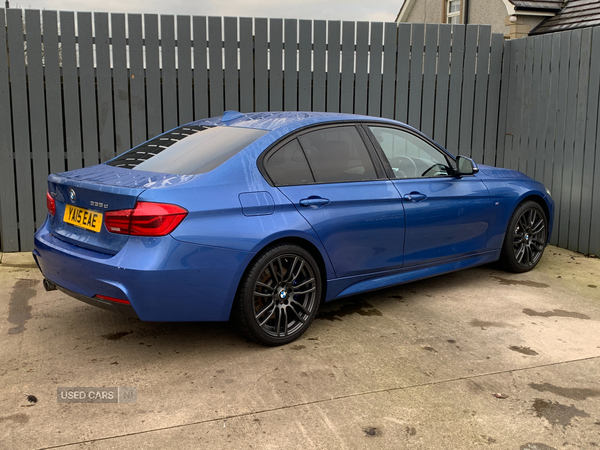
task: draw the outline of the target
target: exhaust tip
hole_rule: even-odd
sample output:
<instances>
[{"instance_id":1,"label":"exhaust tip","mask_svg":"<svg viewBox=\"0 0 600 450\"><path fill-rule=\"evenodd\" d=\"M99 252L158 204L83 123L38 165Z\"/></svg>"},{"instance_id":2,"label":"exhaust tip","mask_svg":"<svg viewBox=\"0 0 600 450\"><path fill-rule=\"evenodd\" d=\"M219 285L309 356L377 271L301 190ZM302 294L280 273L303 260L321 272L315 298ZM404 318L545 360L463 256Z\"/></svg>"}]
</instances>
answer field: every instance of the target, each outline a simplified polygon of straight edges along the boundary
<instances>
[{"instance_id":1,"label":"exhaust tip","mask_svg":"<svg viewBox=\"0 0 600 450\"><path fill-rule=\"evenodd\" d=\"M52 291L57 289L55 284L45 278L43 281L43 286L46 291Z\"/></svg>"}]
</instances>

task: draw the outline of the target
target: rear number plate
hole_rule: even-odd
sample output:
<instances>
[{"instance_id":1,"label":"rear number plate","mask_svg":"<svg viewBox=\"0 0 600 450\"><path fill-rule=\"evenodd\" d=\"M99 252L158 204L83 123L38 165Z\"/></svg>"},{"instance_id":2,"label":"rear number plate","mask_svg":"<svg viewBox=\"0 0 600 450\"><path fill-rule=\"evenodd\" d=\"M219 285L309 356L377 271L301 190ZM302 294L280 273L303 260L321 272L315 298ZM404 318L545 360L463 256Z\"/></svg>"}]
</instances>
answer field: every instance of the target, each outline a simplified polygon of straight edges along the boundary
<instances>
[{"instance_id":1,"label":"rear number plate","mask_svg":"<svg viewBox=\"0 0 600 450\"><path fill-rule=\"evenodd\" d=\"M88 210L70 205L66 205L65 213L63 218L64 222L95 232L100 232L102 224L102 213L100 213Z\"/></svg>"}]
</instances>

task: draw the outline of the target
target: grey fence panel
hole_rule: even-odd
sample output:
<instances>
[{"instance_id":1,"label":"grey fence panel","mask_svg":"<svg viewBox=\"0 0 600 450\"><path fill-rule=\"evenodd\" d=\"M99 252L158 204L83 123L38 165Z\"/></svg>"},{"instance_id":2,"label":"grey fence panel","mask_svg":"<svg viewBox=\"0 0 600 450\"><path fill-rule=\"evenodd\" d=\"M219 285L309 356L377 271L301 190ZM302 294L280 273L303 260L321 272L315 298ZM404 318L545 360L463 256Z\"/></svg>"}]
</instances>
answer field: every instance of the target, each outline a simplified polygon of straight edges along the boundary
<instances>
[{"instance_id":1,"label":"grey fence panel","mask_svg":"<svg viewBox=\"0 0 600 450\"><path fill-rule=\"evenodd\" d=\"M552 45L551 36L547 35L538 37L536 44L541 48L540 59L540 74L537 82L539 86L538 96L539 95L537 122L537 132L535 158L535 167L534 178L540 182L544 182L545 160L544 156L545 152L545 132L548 102L548 94L550 86L550 74L551 52Z\"/></svg>"},{"instance_id":2,"label":"grey fence panel","mask_svg":"<svg viewBox=\"0 0 600 450\"><path fill-rule=\"evenodd\" d=\"M340 51L341 21L327 21L328 28L327 45L328 49L327 56L327 101L326 110L329 112L340 112Z\"/></svg>"},{"instance_id":3,"label":"grey fence panel","mask_svg":"<svg viewBox=\"0 0 600 450\"><path fill-rule=\"evenodd\" d=\"M420 130L429 137L433 137L435 104L436 78L437 66L438 40L438 33L439 25L429 24L426 27L426 33L423 80L422 111L421 123Z\"/></svg>"},{"instance_id":4,"label":"grey fence panel","mask_svg":"<svg viewBox=\"0 0 600 450\"><path fill-rule=\"evenodd\" d=\"M314 22L314 40L313 63L313 71L312 110L322 112L326 110L326 86L327 74L326 67L327 45L327 22L322 20L318 20Z\"/></svg>"},{"instance_id":5,"label":"grey fence panel","mask_svg":"<svg viewBox=\"0 0 600 450\"><path fill-rule=\"evenodd\" d=\"M527 146L527 170L526 174L535 179L536 171L536 163L537 151L536 147L539 127L538 128L539 113L540 93L541 85L540 81L541 77L541 68L542 58L541 54L542 48L542 37L537 37L530 40L530 44L533 50L533 58L530 111L528 139Z\"/></svg>"},{"instance_id":6,"label":"grey fence panel","mask_svg":"<svg viewBox=\"0 0 600 450\"><path fill-rule=\"evenodd\" d=\"M408 124L416 128L420 128L421 122L422 85L423 73L424 36L425 24L413 24L412 28L411 45L410 68L409 101Z\"/></svg>"},{"instance_id":7,"label":"grey fence panel","mask_svg":"<svg viewBox=\"0 0 600 450\"><path fill-rule=\"evenodd\" d=\"M457 155L459 147L460 114L463 78L463 69L465 46L465 26L452 25L452 53L450 71L451 69L447 127L447 135L446 148Z\"/></svg>"},{"instance_id":8,"label":"grey fence panel","mask_svg":"<svg viewBox=\"0 0 600 450\"><path fill-rule=\"evenodd\" d=\"M194 62L193 80L194 92L194 119L196 120L209 117L208 77L207 48L207 30L206 17L202 16L193 16Z\"/></svg>"},{"instance_id":9,"label":"grey fence panel","mask_svg":"<svg viewBox=\"0 0 600 450\"><path fill-rule=\"evenodd\" d=\"M496 144L496 153L495 157L496 165L504 168L504 161L505 149L508 137L507 130L509 118L513 115L508 113L509 109L509 98L512 102L513 97L510 96L511 87L510 84L510 77L513 58L512 53L512 45L510 40L504 45L504 56L502 62L502 74L500 88L500 102L498 124L498 134Z\"/></svg>"},{"instance_id":10,"label":"grey fence panel","mask_svg":"<svg viewBox=\"0 0 600 450\"><path fill-rule=\"evenodd\" d=\"M98 128L99 158L100 162L104 162L115 156L114 135L113 122L114 124L112 89L112 77L110 51L109 24L109 18L107 13L94 13L95 42L96 46L96 74L98 113Z\"/></svg>"},{"instance_id":11,"label":"grey fence panel","mask_svg":"<svg viewBox=\"0 0 600 450\"><path fill-rule=\"evenodd\" d=\"M369 88L368 95L368 105L367 112L369 115L380 116L381 114L382 87L383 35L383 23L371 23L370 51L368 84Z\"/></svg>"},{"instance_id":12,"label":"grey fence panel","mask_svg":"<svg viewBox=\"0 0 600 450\"><path fill-rule=\"evenodd\" d=\"M522 64L519 70L522 81L522 95L521 100L520 119L517 123L515 129L515 142L513 148L513 155L514 167L524 173L528 173L527 169L528 155L528 140L530 129L530 118L532 110L532 97L531 92L533 88L532 77L534 52L533 45L533 40L526 40L524 43L524 51L523 58L520 60Z\"/></svg>"},{"instance_id":13,"label":"grey fence panel","mask_svg":"<svg viewBox=\"0 0 600 450\"><path fill-rule=\"evenodd\" d=\"M224 17L224 36L225 40L224 44L225 72L225 110L239 110L239 90L238 53L237 19L233 17Z\"/></svg>"},{"instance_id":14,"label":"grey fence panel","mask_svg":"<svg viewBox=\"0 0 600 450\"><path fill-rule=\"evenodd\" d=\"M368 79L368 67L369 45L369 22L358 22L356 29L356 47L355 64L354 110L353 112L357 114L367 114Z\"/></svg>"},{"instance_id":15,"label":"grey fence panel","mask_svg":"<svg viewBox=\"0 0 600 450\"><path fill-rule=\"evenodd\" d=\"M32 170L35 212L35 220L36 228L42 225L47 215L46 201L48 166L46 131L46 122L42 50L40 12L36 10L26 10L25 15L25 24L27 40L27 65L31 144Z\"/></svg>"},{"instance_id":16,"label":"grey fence panel","mask_svg":"<svg viewBox=\"0 0 600 450\"><path fill-rule=\"evenodd\" d=\"M297 99L298 93L297 54L297 19L284 19L284 34L285 38L284 49L284 60L285 64L284 71L284 109L287 111L296 111L298 107Z\"/></svg>"},{"instance_id":17,"label":"grey fence panel","mask_svg":"<svg viewBox=\"0 0 600 450\"><path fill-rule=\"evenodd\" d=\"M64 149L62 92L60 66L60 62L58 38L58 17L56 11L43 11L42 15L44 34L45 87L46 101L47 132L49 159L49 170L51 173L62 172L65 168L65 149ZM107 81L112 84L110 76Z\"/></svg>"},{"instance_id":18,"label":"grey fence panel","mask_svg":"<svg viewBox=\"0 0 600 450\"><path fill-rule=\"evenodd\" d=\"M267 19L255 19L255 68L254 80L255 86L255 111L267 111L269 107L268 88L269 90L268 63L268 23Z\"/></svg>"},{"instance_id":19,"label":"grey fence panel","mask_svg":"<svg viewBox=\"0 0 600 450\"><path fill-rule=\"evenodd\" d=\"M355 24L352 22L343 22L342 27L342 60L341 79L340 112L345 113L352 113L354 110L354 66L355 62L354 57L354 38Z\"/></svg>"},{"instance_id":20,"label":"grey fence panel","mask_svg":"<svg viewBox=\"0 0 600 450\"><path fill-rule=\"evenodd\" d=\"M3 106L0 110L0 159L2 163L0 167L0 236L1 250L5 252L19 251L19 230L17 218L17 211L16 190L14 168L14 153L12 128L13 124L12 111L10 100L10 90L9 79L6 27L0 27L0 50L0 102ZM0 8L0 23L5 23L5 10Z\"/></svg>"},{"instance_id":21,"label":"grey fence panel","mask_svg":"<svg viewBox=\"0 0 600 450\"><path fill-rule=\"evenodd\" d=\"M60 18L61 40L64 105L64 113L67 160L67 165L68 171L82 167L81 143L79 83L78 76L75 34L74 14L69 12L60 12Z\"/></svg>"},{"instance_id":22,"label":"grey fence panel","mask_svg":"<svg viewBox=\"0 0 600 450\"><path fill-rule=\"evenodd\" d=\"M191 24L189 16L177 16L177 87L178 109L179 117L178 124L187 123L193 121L193 104L192 75L192 59Z\"/></svg>"},{"instance_id":23,"label":"grey fence panel","mask_svg":"<svg viewBox=\"0 0 600 450\"><path fill-rule=\"evenodd\" d=\"M484 150L483 163L489 165L496 165L496 154L498 150L497 144L498 140L499 114L499 108L501 88L501 76L504 39L501 34L493 34L491 43L487 97L487 103L485 127Z\"/></svg>"},{"instance_id":24,"label":"grey fence panel","mask_svg":"<svg viewBox=\"0 0 600 450\"><path fill-rule=\"evenodd\" d=\"M548 102L544 133L545 150L544 161L544 185L552 191L554 187L552 182L553 178L554 154L556 116L556 109L558 92L559 76L560 34L555 34L549 37L551 41L550 66L551 70L550 75L548 94ZM555 229L553 235L557 234Z\"/></svg>"},{"instance_id":25,"label":"grey fence panel","mask_svg":"<svg viewBox=\"0 0 600 450\"><path fill-rule=\"evenodd\" d=\"M35 229L34 218L33 196L31 166L29 130L29 114L27 94L26 72L24 46L23 21L21 10L11 10L7 10L8 49L10 56L10 70L12 110L13 137L15 156L15 170L17 190L18 218L21 244L32 246L33 234Z\"/></svg>"},{"instance_id":26,"label":"grey fence panel","mask_svg":"<svg viewBox=\"0 0 600 450\"><path fill-rule=\"evenodd\" d=\"M394 119L403 122L408 122L409 87L410 65L411 31L411 25L402 23L398 27L398 51L396 67L397 78L396 91L396 102Z\"/></svg>"},{"instance_id":27,"label":"grey fence panel","mask_svg":"<svg viewBox=\"0 0 600 450\"><path fill-rule=\"evenodd\" d=\"M311 110L312 104L312 31L312 22L309 20L299 20L299 36L298 59L299 66L298 85L298 109L302 111L307 111Z\"/></svg>"},{"instance_id":28,"label":"grey fence panel","mask_svg":"<svg viewBox=\"0 0 600 450\"><path fill-rule=\"evenodd\" d=\"M395 23L385 23L384 53L383 60L382 90L381 109L381 113L382 117L393 119L394 115L395 83L396 81L396 75L395 71L397 56L397 42L398 28Z\"/></svg>"},{"instance_id":29,"label":"grey fence panel","mask_svg":"<svg viewBox=\"0 0 600 450\"><path fill-rule=\"evenodd\" d=\"M223 86L224 82L223 73L223 52L222 29L221 17L208 17L209 55L209 82L210 116L216 116L222 114L224 110L224 91Z\"/></svg>"},{"instance_id":30,"label":"grey fence panel","mask_svg":"<svg viewBox=\"0 0 600 450\"><path fill-rule=\"evenodd\" d=\"M598 108L600 92L600 28L596 28L592 31L590 46L589 87L587 95L587 106L582 181L581 208L578 249L584 253L593 253L600 256L600 158L597 147L598 119ZM594 167L597 172L594 174ZM596 203L594 208L594 199Z\"/></svg>"},{"instance_id":31,"label":"grey fence panel","mask_svg":"<svg viewBox=\"0 0 600 450\"><path fill-rule=\"evenodd\" d=\"M283 19L270 19L270 50L269 55L270 61L269 84L270 89L269 104L269 109L273 111L279 111L283 109L283 53Z\"/></svg>"},{"instance_id":32,"label":"grey fence panel","mask_svg":"<svg viewBox=\"0 0 600 450\"><path fill-rule=\"evenodd\" d=\"M161 16L160 25L160 29L162 73L162 101L164 114L163 115L163 128L166 132L181 123L178 118L177 91L176 47L175 46L175 20L174 16L169 15L165 16ZM220 26L219 29L219 45L221 41L220 36Z\"/></svg>"},{"instance_id":33,"label":"grey fence panel","mask_svg":"<svg viewBox=\"0 0 600 450\"><path fill-rule=\"evenodd\" d=\"M485 124L486 117L485 113L487 96L490 87L488 82L489 72L488 68L490 59L491 33L491 26L480 26L479 31L476 72L475 87L474 108L472 132L472 158L478 163L483 163L484 155Z\"/></svg>"},{"instance_id":34,"label":"grey fence panel","mask_svg":"<svg viewBox=\"0 0 600 450\"><path fill-rule=\"evenodd\" d=\"M584 154L586 126L588 91L590 75L591 39L592 35L592 29L581 30L581 42L579 60L579 78L577 94L576 117L574 130L573 163L571 193L569 219L569 229L568 246L587 253L587 248L583 249L579 248L580 234L580 227L583 186L583 165L585 157L585 152Z\"/></svg>"},{"instance_id":35,"label":"grey fence panel","mask_svg":"<svg viewBox=\"0 0 600 450\"><path fill-rule=\"evenodd\" d=\"M146 61L146 109L147 133L149 138L159 135L163 132L162 105L161 90L160 55L160 47L158 23L158 15L152 14L145 14L144 19L145 51Z\"/></svg>"},{"instance_id":36,"label":"grey fence panel","mask_svg":"<svg viewBox=\"0 0 600 450\"><path fill-rule=\"evenodd\" d=\"M146 113L146 98L144 72L144 63L142 27L142 16L139 14L128 14L128 22L130 75L130 109L132 133L131 131L132 146L135 146L147 140Z\"/></svg>"},{"instance_id":37,"label":"grey fence panel","mask_svg":"<svg viewBox=\"0 0 600 450\"><path fill-rule=\"evenodd\" d=\"M449 89L450 73L450 53L451 47L452 25L440 25L439 32L439 45L437 67L437 89L435 101L435 119L433 137L441 145L446 146Z\"/></svg>"},{"instance_id":38,"label":"grey fence panel","mask_svg":"<svg viewBox=\"0 0 600 450\"><path fill-rule=\"evenodd\" d=\"M113 63L114 114L115 116L115 135L116 153L119 154L131 148L130 124L129 101L129 82L128 78L125 27L125 14L111 14L112 47Z\"/></svg>"},{"instance_id":39,"label":"grey fence panel","mask_svg":"<svg viewBox=\"0 0 600 450\"><path fill-rule=\"evenodd\" d=\"M91 13L77 13L78 35L79 75L79 85L81 100L81 118L83 145L83 166L90 166L99 163L98 135L97 122L96 99L96 87L92 28L92 18Z\"/></svg>"},{"instance_id":40,"label":"grey fence panel","mask_svg":"<svg viewBox=\"0 0 600 450\"><path fill-rule=\"evenodd\" d=\"M473 25L467 25L466 30L465 53L463 69L463 80L460 119L460 127L459 146L456 153L472 156L470 151L471 147L473 126L473 115L475 87L475 75L477 55L478 37L478 27Z\"/></svg>"},{"instance_id":41,"label":"grey fence panel","mask_svg":"<svg viewBox=\"0 0 600 450\"><path fill-rule=\"evenodd\" d=\"M516 139L515 132L515 125L517 112L520 112L522 97L520 90L518 93L518 70L519 68L518 59L523 52L521 43L518 40L510 43L510 65L508 75L508 94L507 103L510 98L510 103L507 109L506 129L503 152L503 167L509 168L513 168L512 163L513 144Z\"/></svg>"},{"instance_id":42,"label":"grey fence panel","mask_svg":"<svg viewBox=\"0 0 600 450\"><path fill-rule=\"evenodd\" d=\"M239 30L240 36L240 112L249 112L254 111L254 87L253 50L252 19L248 18L240 18Z\"/></svg>"}]
</instances>

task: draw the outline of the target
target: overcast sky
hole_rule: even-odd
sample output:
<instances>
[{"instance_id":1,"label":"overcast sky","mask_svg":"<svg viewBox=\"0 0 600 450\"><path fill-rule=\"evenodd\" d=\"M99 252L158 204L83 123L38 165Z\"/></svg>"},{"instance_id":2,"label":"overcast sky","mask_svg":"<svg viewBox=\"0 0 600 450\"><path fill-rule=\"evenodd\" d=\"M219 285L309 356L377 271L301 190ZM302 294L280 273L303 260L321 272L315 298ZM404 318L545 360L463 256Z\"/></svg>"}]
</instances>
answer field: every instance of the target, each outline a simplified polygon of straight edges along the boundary
<instances>
[{"instance_id":1,"label":"overcast sky","mask_svg":"<svg viewBox=\"0 0 600 450\"><path fill-rule=\"evenodd\" d=\"M55 10L148 13L217 16L254 17L314 19L394 22L403 0L242 0L214 0L210 1L168 0L26 0L17 1L10 0L10 7Z\"/></svg>"}]
</instances>

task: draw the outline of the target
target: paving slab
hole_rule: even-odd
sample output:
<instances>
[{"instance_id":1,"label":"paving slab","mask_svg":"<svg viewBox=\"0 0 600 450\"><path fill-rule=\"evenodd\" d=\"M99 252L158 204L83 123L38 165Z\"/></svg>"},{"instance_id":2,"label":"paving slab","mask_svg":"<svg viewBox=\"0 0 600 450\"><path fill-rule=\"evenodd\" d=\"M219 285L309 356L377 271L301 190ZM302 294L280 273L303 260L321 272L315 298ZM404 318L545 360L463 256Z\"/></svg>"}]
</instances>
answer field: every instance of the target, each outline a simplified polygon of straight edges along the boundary
<instances>
[{"instance_id":1,"label":"paving slab","mask_svg":"<svg viewBox=\"0 0 600 450\"><path fill-rule=\"evenodd\" d=\"M183 323L145 323L81 303L57 291L44 292L41 276L29 254L0 254L0 441L9 448L417 448L591 448L600 443L600 260L550 246L536 270L525 274L511 274L485 266L328 303L305 335L285 347L267 348L243 340L229 324ZM58 403L57 387L135 387L138 395L135 403ZM24 394L34 394L38 403L30 403Z\"/></svg>"}]
</instances>

